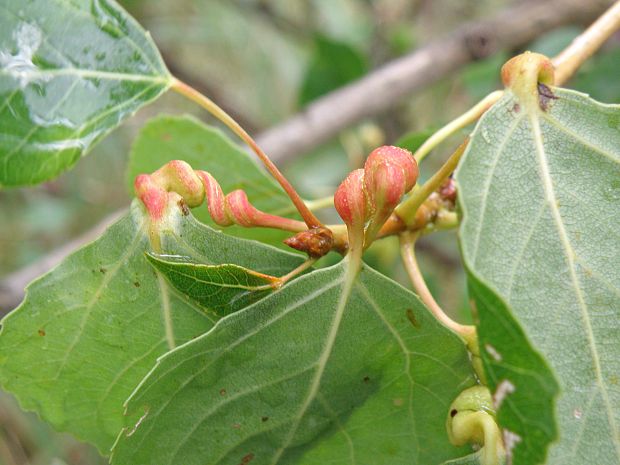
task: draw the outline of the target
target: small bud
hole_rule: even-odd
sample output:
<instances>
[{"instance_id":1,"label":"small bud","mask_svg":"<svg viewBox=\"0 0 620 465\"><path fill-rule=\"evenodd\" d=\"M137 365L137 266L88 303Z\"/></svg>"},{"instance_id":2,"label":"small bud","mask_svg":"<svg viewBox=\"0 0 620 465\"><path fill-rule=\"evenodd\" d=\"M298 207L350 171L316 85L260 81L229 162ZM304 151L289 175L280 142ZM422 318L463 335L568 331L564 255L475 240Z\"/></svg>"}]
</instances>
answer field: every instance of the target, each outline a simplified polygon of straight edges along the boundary
<instances>
[{"instance_id":1,"label":"small bud","mask_svg":"<svg viewBox=\"0 0 620 465\"><path fill-rule=\"evenodd\" d=\"M372 210L373 216L366 232L366 242L370 243L390 216L404 194L412 189L418 177L418 169L417 164L411 153L407 150L392 146L384 146L376 149L367 158L364 169L365 173L365 187Z\"/></svg>"},{"instance_id":2,"label":"small bud","mask_svg":"<svg viewBox=\"0 0 620 465\"><path fill-rule=\"evenodd\" d=\"M405 193L409 192L414 186L418 176L418 169L416 161L408 150L392 146L385 146L375 149L367 158L364 169L365 173L365 185L371 205L375 211L392 211Z\"/></svg>"},{"instance_id":3,"label":"small bud","mask_svg":"<svg viewBox=\"0 0 620 465\"><path fill-rule=\"evenodd\" d=\"M306 253L311 257L322 257L332 250L334 239L332 231L328 228L320 227L298 233L298 234L285 240L284 243L292 248Z\"/></svg>"},{"instance_id":4,"label":"small bud","mask_svg":"<svg viewBox=\"0 0 620 465\"><path fill-rule=\"evenodd\" d=\"M366 196L364 184L364 169L358 169L351 172L340 185L337 189L334 196L334 204L338 213L344 221L348 228L362 229L369 216L370 212Z\"/></svg>"}]
</instances>

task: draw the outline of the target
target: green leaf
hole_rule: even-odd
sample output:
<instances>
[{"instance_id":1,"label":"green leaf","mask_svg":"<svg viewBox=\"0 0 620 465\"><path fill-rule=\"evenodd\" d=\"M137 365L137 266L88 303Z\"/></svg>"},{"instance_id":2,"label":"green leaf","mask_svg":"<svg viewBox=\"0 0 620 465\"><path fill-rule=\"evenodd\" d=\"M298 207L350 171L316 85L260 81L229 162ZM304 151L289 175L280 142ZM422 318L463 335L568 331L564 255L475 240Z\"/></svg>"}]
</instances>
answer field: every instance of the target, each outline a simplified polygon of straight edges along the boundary
<instances>
[{"instance_id":1,"label":"green leaf","mask_svg":"<svg viewBox=\"0 0 620 465\"><path fill-rule=\"evenodd\" d=\"M215 318L170 288L163 279L159 279L144 255L150 248L148 237L151 228L141 205L136 200L130 213L112 227L98 240L73 254L51 272L28 286L25 302L2 321L0 337L0 385L16 395L24 409L34 410L55 427L95 444L105 454L123 425L123 403L160 355L168 351L167 339L180 344L199 336L212 327ZM224 235L196 222L191 215L185 216L176 208L170 208L166 220L158 230L163 253L181 255L202 263L235 263L272 274L284 274L299 264L301 258L257 243ZM165 325L169 314L173 324Z\"/></svg>"},{"instance_id":2,"label":"green leaf","mask_svg":"<svg viewBox=\"0 0 620 465\"><path fill-rule=\"evenodd\" d=\"M368 65L364 56L349 44L318 34L314 39L315 46L312 57L301 87L299 99L300 105L305 105L313 101L317 98L350 82L363 76L368 70Z\"/></svg>"},{"instance_id":3,"label":"green leaf","mask_svg":"<svg viewBox=\"0 0 620 465\"><path fill-rule=\"evenodd\" d=\"M551 435L533 433L536 427L550 433L558 423L559 441L550 448L548 464L618 463L620 456L619 418L620 398L618 375L620 371L620 346L617 342L620 325L620 250L618 246L620 185L620 106L599 104L581 93L553 88L556 99L547 100L547 111L540 108L524 108L510 91L480 120L457 174L462 213L461 243L465 264L473 278L474 294L480 313L480 334L487 361L495 359L489 369L516 387L516 392L507 394L499 413L500 423L522 426L521 440L513 450L514 463L537 464L549 445ZM531 402L539 396L552 397L555 376L562 391L556 403ZM553 372L535 355L538 351Z\"/></svg>"},{"instance_id":4,"label":"green leaf","mask_svg":"<svg viewBox=\"0 0 620 465\"><path fill-rule=\"evenodd\" d=\"M495 404L498 408L497 418L500 425L520 439L534 445L549 444L557 438L554 404L560 391L558 384L548 365L533 347L506 305L494 292L470 273L468 276L470 296L475 300L478 314L483 315L478 326L481 353L490 388L495 393ZM532 447L528 449L513 451L514 463L545 463L546 447ZM497 348L498 341L501 341L501 349Z\"/></svg>"},{"instance_id":5,"label":"green leaf","mask_svg":"<svg viewBox=\"0 0 620 465\"><path fill-rule=\"evenodd\" d=\"M13 186L38 183L50 179L75 164L80 157L102 137L139 108L157 97L169 87L171 78L150 36L123 10L113 0L42 0L26 1L0 0L0 185Z\"/></svg>"},{"instance_id":6,"label":"green leaf","mask_svg":"<svg viewBox=\"0 0 620 465\"><path fill-rule=\"evenodd\" d=\"M216 265L208 265L190 262L186 256L157 255L148 253L147 257L156 269L160 271L179 292L189 297L204 309L213 313L218 317L225 316L249 305L263 297L273 290L271 286L274 282L274 278L237 265L228 264Z\"/></svg>"},{"instance_id":7,"label":"green leaf","mask_svg":"<svg viewBox=\"0 0 620 465\"><path fill-rule=\"evenodd\" d=\"M134 178L140 174L153 172L171 160L179 159L189 163L193 168L208 171L218 180L225 194L240 188L245 191L253 205L259 209L272 214L294 217L294 209L290 200L283 191L242 149L235 145L218 130L208 126L189 116L160 116L150 120L142 129L133 145L130 156L128 175L128 182L132 187ZM232 227L222 228L227 234L258 240L283 247L282 240L292 234L271 229ZM211 219L206 204L191 211L199 220L215 228L220 229Z\"/></svg>"},{"instance_id":8,"label":"green leaf","mask_svg":"<svg viewBox=\"0 0 620 465\"><path fill-rule=\"evenodd\" d=\"M410 464L436 463L462 455L464 450L450 446L444 424L449 406L459 392L475 383L467 353L460 339L440 325L412 293L365 266L348 296L345 278L348 259L335 266L304 275L252 306L224 318L210 332L160 358L157 365L128 401L128 429L119 436L112 455L112 464L240 464L296 463L311 464L339 463Z\"/></svg>"}]
</instances>

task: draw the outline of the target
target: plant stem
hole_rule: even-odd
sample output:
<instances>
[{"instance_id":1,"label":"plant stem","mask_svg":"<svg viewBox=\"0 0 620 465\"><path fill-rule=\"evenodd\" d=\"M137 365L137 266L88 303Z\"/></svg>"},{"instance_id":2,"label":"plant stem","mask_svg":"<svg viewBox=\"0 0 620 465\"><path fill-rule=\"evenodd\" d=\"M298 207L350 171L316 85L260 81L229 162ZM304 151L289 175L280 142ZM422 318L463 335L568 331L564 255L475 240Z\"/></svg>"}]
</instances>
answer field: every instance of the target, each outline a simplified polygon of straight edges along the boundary
<instances>
[{"instance_id":1,"label":"plant stem","mask_svg":"<svg viewBox=\"0 0 620 465\"><path fill-rule=\"evenodd\" d=\"M269 287L279 288L281 287L294 277L302 273L313 265L318 259L312 257L309 258L300 265L285 275L277 279L277 281Z\"/></svg>"},{"instance_id":2,"label":"plant stem","mask_svg":"<svg viewBox=\"0 0 620 465\"><path fill-rule=\"evenodd\" d=\"M576 72L583 63L601 47L608 38L620 28L620 0L616 2L585 31L573 40L574 41L552 60L555 68L555 85L562 85ZM425 141L414 154L416 160L419 164L432 150L449 136L458 130L474 122L495 103L502 97L504 91L498 90L488 95L469 110L440 129Z\"/></svg>"},{"instance_id":3,"label":"plant stem","mask_svg":"<svg viewBox=\"0 0 620 465\"><path fill-rule=\"evenodd\" d=\"M323 209L333 207L334 203L333 195L313 200L305 201L308 208L314 211Z\"/></svg>"},{"instance_id":4,"label":"plant stem","mask_svg":"<svg viewBox=\"0 0 620 465\"><path fill-rule=\"evenodd\" d=\"M452 320L441 308L433 297L426 284L418 265L415 255L415 242L419 236L419 232L413 232L405 231L400 236L400 240L401 254L404 265L414 288L420 298L426 305L438 321L446 327L459 335L468 343L475 335L475 327L470 325L463 325Z\"/></svg>"},{"instance_id":5,"label":"plant stem","mask_svg":"<svg viewBox=\"0 0 620 465\"><path fill-rule=\"evenodd\" d=\"M442 230L448 230L457 228L459 226L459 222L457 213L453 211L444 210L440 210L437 215L437 218L434 223L437 229Z\"/></svg>"},{"instance_id":6,"label":"plant stem","mask_svg":"<svg viewBox=\"0 0 620 465\"><path fill-rule=\"evenodd\" d=\"M293 187L269 158L256 143L253 139L238 123L216 104L211 100L190 86L173 77L171 88L180 94L196 103L205 109L229 128L247 144L255 153L273 177L275 178L285 191L295 206L309 228L321 227L322 224L307 206Z\"/></svg>"},{"instance_id":7,"label":"plant stem","mask_svg":"<svg viewBox=\"0 0 620 465\"><path fill-rule=\"evenodd\" d=\"M573 40L574 41L552 60L555 68L555 85L561 85L567 81L591 55L595 53L613 33L620 29L620 0L616 2L585 31ZM488 95L465 113L442 127L425 141L414 154L415 159L419 163L437 146L456 131L474 122L502 97L504 91L498 90Z\"/></svg>"},{"instance_id":8,"label":"plant stem","mask_svg":"<svg viewBox=\"0 0 620 465\"><path fill-rule=\"evenodd\" d=\"M573 40L574 41L552 60L555 67L555 84L559 86L566 82L579 68L587 59L597 51L610 36L620 28L620 1L617 1L586 30Z\"/></svg>"},{"instance_id":9,"label":"plant stem","mask_svg":"<svg viewBox=\"0 0 620 465\"><path fill-rule=\"evenodd\" d=\"M468 144L469 139L467 137L436 173L425 183L421 186L416 186L409 197L395 209L396 215L402 219L405 224L410 224L415 218L416 211L422 204L443 182L455 169Z\"/></svg>"},{"instance_id":10,"label":"plant stem","mask_svg":"<svg viewBox=\"0 0 620 465\"><path fill-rule=\"evenodd\" d=\"M462 115L453 120L441 128L428 138L418 149L414 155L415 159L419 163L437 146L448 137L457 131L474 122L495 103L502 97L504 91L498 90L488 95Z\"/></svg>"}]
</instances>

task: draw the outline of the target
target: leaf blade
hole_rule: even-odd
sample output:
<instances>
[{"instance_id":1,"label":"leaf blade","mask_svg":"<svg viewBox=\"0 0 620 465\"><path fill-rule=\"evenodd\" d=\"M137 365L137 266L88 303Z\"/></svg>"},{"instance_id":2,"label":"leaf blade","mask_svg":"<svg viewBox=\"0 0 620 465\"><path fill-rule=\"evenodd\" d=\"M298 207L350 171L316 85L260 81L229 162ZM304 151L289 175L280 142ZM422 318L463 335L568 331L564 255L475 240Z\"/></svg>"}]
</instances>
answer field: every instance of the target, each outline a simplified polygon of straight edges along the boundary
<instances>
[{"instance_id":1,"label":"leaf blade","mask_svg":"<svg viewBox=\"0 0 620 465\"><path fill-rule=\"evenodd\" d=\"M338 458L339 463L354 463L355 457L371 457L378 463L426 463L458 456L462 450L449 445L444 427L448 406L460 390L474 382L463 343L439 325L412 294L366 267L353 285L352 294L339 319L336 305L341 296L346 264L341 264L304 275L256 304L221 320L214 330L163 357L128 402L128 430L119 436L112 457L113 464L148 463L238 463L251 455L253 463L321 463ZM407 309L416 312L420 328L414 327L407 317ZM444 346L431 345L430 340L441 337ZM134 431L135 425L147 408L148 412Z\"/></svg>"},{"instance_id":2,"label":"leaf blade","mask_svg":"<svg viewBox=\"0 0 620 465\"><path fill-rule=\"evenodd\" d=\"M556 99L550 102L548 111L520 109L517 100L510 92L480 120L457 175L464 220L461 229L463 255L467 267L477 280L485 282L493 292L507 303L513 316L535 348L547 360L553 372L540 375L556 377L563 392L558 401L556 420L560 431L560 442L551 449L548 463L580 463L585 455L598 463L612 463L620 457L620 442L617 434L619 421L613 413L620 405L620 399L613 391L613 373L620 369L608 344L618 327L619 293L614 282L618 282L618 273L613 264L619 257L614 242L619 220L611 212L617 209L619 185L620 107L597 103L580 93L554 88ZM515 448L516 455L525 454L524 463L537 463L524 444ZM490 330L486 335L502 353L510 350ZM547 447L548 442L534 442L528 446L533 450ZM481 313L481 320L493 315ZM585 414L587 405L594 409Z\"/></svg>"},{"instance_id":3,"label":"leaf blade","mask_svg":"<svg viewBox=\"0 0 620 465\"><path fill-rule=\"evenodd\" d=\"M0 3L0 80L0 121L4 122L0 147L0 185L13 186L42 182L69 168L100 139L136 110L156 98L170 86L171 78L153 42L134 20L114 2L109 0L70 2L52 0L53 4L40 0L23 4L5 0ZM74 35L65 34L68 29Z\"/></svg>"},{"instance_id":4,"label":"leaf blade","mask_svg":"<svg viewBox=\"0 0 620 465\"><path fill-rule=\"evenodd\" d=\"M170 259L174 257L157 255L148 253L147 258L156 269L163 274L170 283L181 293L188 296L207 311L213 312L220 318L255 302L273 290L274 277L255 272L246 268L231 264L213 265L205 265L188 261L186 257L180 257L176 260Z\"/></svg>"},{"instance_id":5,"label":"leaf blade","mask_svg":"<svg viewBox=\"0 0 620 465\"><path fill-rule=\"evenodd\" d=\"M170 290L164 280L159 280L144 256L150 249L148 217L136 200L130 213L108 230L101 238L70 256L57 268L28 287L25 302L2 320L0 336L0 382L5 389L16 394L25 410L34 410L54 426L95 444L103 454L107 453L123 423L123 403L160 355L168 351L169 327L166 319L171 319L174 342L179 345L210 330L215 319L182 295ZM211 261L236 261L242 265L253 265L275 274L288 272L301 260L297 257L260 244L226 236L196 222L172 202L167 219L159 227L162 250L170 254L182 254L207 263ZM260 263L255 263L262 254L269 255Z\"/></svg>"}]
</instances>

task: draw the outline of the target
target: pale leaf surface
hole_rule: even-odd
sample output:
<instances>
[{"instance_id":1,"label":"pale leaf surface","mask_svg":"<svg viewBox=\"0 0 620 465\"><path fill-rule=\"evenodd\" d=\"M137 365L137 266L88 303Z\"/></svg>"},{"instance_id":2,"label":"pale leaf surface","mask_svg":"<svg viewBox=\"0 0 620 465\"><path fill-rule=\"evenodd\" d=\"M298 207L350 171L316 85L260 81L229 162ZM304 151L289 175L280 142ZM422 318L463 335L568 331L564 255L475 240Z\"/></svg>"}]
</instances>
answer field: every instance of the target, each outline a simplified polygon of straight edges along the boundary
<instances>
[{"instance_id":1,"label":"pale leaf surface","mask_svg":"<svg viewBox=\"0 0 620 465\"><path fill-rule=\"evenodd\" d=\"M465 263L474 278L486 288L485 294L494 293L507 307L496 316L488 305L480 307L481 341L493 347L486 354L505 367L507 355L530 343L549 365L552 373L530 356L516 359L507 380L531 392L522 399L536 397L539 384L551 386L556 376L561 392L556 405L550 404L542 411L525 402L503 403L514 407L511 424L520 423L521 440L514 449L515 464L536 464L548 445L549 440L531 432L535 424L549 432L554 426L550 420L555 417L558 427L559 440L550 448L549 464L617 464L620 460L620 343L620 246L620 106L600 104L577 92L553 88L557 99L548 100L548 110L523 108L510 91L479 122L457 175L462 213L461 242ZM527 383L528 376L538 377L540 383ZM506 339L500 337L507 332L519 336Z\"/></svg>"}]
</instances>

